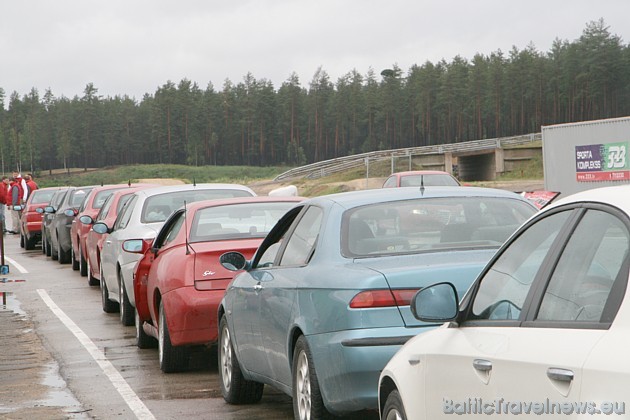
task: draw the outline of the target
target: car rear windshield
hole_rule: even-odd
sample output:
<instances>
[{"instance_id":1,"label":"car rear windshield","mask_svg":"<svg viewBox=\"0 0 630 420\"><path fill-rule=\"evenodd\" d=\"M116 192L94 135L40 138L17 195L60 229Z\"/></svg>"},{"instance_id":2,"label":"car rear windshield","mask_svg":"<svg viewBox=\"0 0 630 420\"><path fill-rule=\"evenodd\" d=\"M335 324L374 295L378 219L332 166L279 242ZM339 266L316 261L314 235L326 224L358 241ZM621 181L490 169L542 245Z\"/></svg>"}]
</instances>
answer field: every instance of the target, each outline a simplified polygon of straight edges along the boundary
<instances>
[{"instance_id":1,"label":"car rear windshield","mask_svg":"<svg viewBox=\"0 0 630 420\"><path fill-rule=\"evenodd\" d=\"M193 189L195 190L177 191L160 194L147 198L144 203L141 218L141 223L148 223L163 222L176 210L184 205L184 202L189 203L205 200L214 199L218 199L253 196L250 192L245 190L219 189Z\"/></svg>"},{"instance_id":2,"label":"car rear windshield","mask_svg":"<svg viewBox=\"0 0 630 420\"><path fill-rule=\"evenodd\" d=\"M216 206L204 208L197 211L191 225L190 236L190 242L200 242L229 239L264 238L278 220L296 203L292 202L262 202L260 203L244 203Z\"/></svg>"},{"instance_id":3,"label":"car rear windshield","mask_svg":"<svg viewBox=\"0 0 630 420\"><path fill-rule=\"evenodd\" d=\"M346 211L343 219L341 233L342 253L349 257L366 257L440 250L440 251L467 248L477 248L498 247L526 220L537 211L534 207L518 199L490 197L452 197L419 199L373 204Z\"/></svg>"},{"instance_id":4,"label":"car rear windshield","mask_svg":"<svg viewBox=\"0 0 630 420\"><path fill-rule=\"evenodd\" d=\"M78 189L71 191L71 197L69 198L70 202L70 207L77 208L81 206L89 193L93 189L91 188L80 188L82 189Z\"/></svg>"},{"instance_id":5,"label":"car rear windshield","mask_svg":"<svg viewBox=\"0 0 630 420\"><path fill-rule=\"evenodd\" d=\"M119 189L107 189L109 190L105 190L97 192L95 196L93 201L92 206L94 209L98 209L102 208L103 205L109 196L111 196L114 192L118 190Z\"/></svg>"},{"instance_id":6,"label":"car rear windshield","mask_svg":"<svg viewBox=\"0 0 630 420\"><path fill-rule=\"evenodd\" d=\"M36 190L32 192L32 197L30 203L31 204L41 204L48 203L51 201L52 197L57 190Z\"/></svg>"},{"instance_id":7,"label":"car rear windshield","mask_svg":"<svg viewBox=\"0 0 630 420\"><path fill-rule=\"evenodd\" d=\"M401 177L400 184L401 182L401 187L414 186L456 186L460 185L458 181L455 178L448 174L426 174L422 175L410 175Z\"/></svg>"}]
</instances>

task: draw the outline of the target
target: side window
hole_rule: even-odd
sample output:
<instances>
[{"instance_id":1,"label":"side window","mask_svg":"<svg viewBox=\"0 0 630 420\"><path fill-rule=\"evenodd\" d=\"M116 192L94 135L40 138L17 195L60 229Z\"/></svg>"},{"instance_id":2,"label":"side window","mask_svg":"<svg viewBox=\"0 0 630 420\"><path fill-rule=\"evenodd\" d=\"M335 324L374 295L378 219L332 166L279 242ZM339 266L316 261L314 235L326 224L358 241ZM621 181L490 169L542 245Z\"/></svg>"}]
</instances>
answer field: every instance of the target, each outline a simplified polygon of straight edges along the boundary
<instances>
[{"instance_id":1,"label":"side window","mask_svg":"<svg viewBox=\"0 0 630 420\"><path fill-rule=\"evenodd\" d=\"M536 222L520 235L503 253L494 263L482 279L474 299L472 312L469 318L473 320L483 319L492 320L514 320L519 318L522 307L534 280L560 230L567 220L572 211L564 211L549 216Z\"/></svg>"},{"instance_id":2,"label":"side window","mask_svg":"<svg viewBox=\"0 0 630 420\"><path fill-rule=\"evenodd\" d=\"M126 205L122 210L122 211L118 216L113 228L113 230L124 229L127 225L130 219L133 212L133 209L137 200L137 196L134 196Z\"/></svg>"},{"instance_id":3,"label":"side window","mask_svg":"<svg viewBox=\"0 0 630 420\"><path fill-rule=\"evenodd\" d=\"M383 186L383 188L387 188L396 187L396 176L390 176L385 182Z\"/></svg>"},{"instance_id":4,"label":"side window","mask_svg":"<svg viewBox=\"0 0 630 420\"><path fill-rule=\"evenodd\" d=\"M164 238L161 244L158 244L158 247L163 247L169 244L178 234L184 224L185 216L184 218L185 212L182 211L175 220L171 220L170 226L169 226Z\"/></svg>"},{"instance_id":5,"label":"side window","mask_svg":"<svg viewBox=\"0 0 630 420\"><path fill-rule=\"evenodd\" d=\"M114 195L110 195L105 201L98 214L97 215L96 220L99 221L107 217L107 215L112 204Z\"/></svg>"},{"instance_id":6,"label":"side window","mask_svg":"<svg viewBox=\"0 0 630 420\"><path fill-rule=\"evenodd\" d=\"M322 211L319 207L312 206L306 212L299 222L292 234L288 239L288 242L281 259L280 264L282 266L304 265L308 263L313 253L321 225L322 217Z\"/></svg>"},{"instance_id":7,"label":"side window","mask_svg":"<svg viewBox=\"0 0 630 420\"><path fill-rule=\"evenodd\" d=\"M597 210L588 210L571 236L550 279L537 315L537 320L550 321L567 321L600 322L607 302L616 279L622 275L623 281L628 278L628 270L624 262L628 258L629 234L625 224L612 214Z\"/></svg>"}]
</instances>

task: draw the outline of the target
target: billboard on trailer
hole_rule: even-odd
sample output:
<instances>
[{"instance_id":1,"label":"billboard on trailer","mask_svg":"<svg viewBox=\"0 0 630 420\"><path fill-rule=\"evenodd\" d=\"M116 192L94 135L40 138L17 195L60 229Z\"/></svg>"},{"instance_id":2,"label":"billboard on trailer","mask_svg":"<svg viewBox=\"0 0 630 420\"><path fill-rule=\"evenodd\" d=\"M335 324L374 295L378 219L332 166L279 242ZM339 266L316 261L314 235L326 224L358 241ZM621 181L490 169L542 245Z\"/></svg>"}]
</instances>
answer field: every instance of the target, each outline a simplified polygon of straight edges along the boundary
<instances>
[{"instance_id":1,"label":"billboard on trailer","mask_svg":"<svg viewBox=\"0 0 630 420\"><path fill-rule=\"evenodd\" d=\"M558 191L563 196L584 190L630 182L630 117L619 118L546 126L542 127L543 158L545 185L545 190Z\"/></svg>"}]
</instances>

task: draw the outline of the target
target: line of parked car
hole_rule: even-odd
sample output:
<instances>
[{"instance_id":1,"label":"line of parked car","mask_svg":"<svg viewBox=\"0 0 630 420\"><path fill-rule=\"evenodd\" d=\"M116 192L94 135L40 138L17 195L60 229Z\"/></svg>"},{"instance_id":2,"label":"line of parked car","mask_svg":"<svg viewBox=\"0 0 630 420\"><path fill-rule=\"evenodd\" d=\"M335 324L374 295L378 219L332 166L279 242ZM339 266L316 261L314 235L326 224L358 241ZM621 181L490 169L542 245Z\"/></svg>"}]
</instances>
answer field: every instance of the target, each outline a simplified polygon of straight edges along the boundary
<instances>
[{"instance_id":1,"label":"line of parked car","mask_svg":"<svg viewBox=\"0 0 630 420\"><path fill-rule=\"evenodd\" d=\"M443 409L446 400L456 403L472 398L528 400L536 397L576 402L582 399L623 401L629 370L611 371L625 365L610 348L630 341L624 330L630 309L622 306L628 278L630 187L596 190L557 202L540 212L530 201L513 192L462 186L434 186L420 178L419 186L350 192L305 199L301 197L259 197L249 188L234 184L205 184L172 186L130 185L55 188L34 191L22 212L22 245L31 250L37 240L35 213L41 220L42 252L87 276L89 286L100 286L103 312L119 312L122 325L135 327L138 348L158 346L160 368L166 373L185 370L191 351L200 346L216 346L222 395L231 404L256 403L267 384L292 396L295 419L316 419L365 410L379 410L383 419L432 419L449 416ZM617 382L618 391L604 395L595 380Z\"/></svg>"}]
</instances>

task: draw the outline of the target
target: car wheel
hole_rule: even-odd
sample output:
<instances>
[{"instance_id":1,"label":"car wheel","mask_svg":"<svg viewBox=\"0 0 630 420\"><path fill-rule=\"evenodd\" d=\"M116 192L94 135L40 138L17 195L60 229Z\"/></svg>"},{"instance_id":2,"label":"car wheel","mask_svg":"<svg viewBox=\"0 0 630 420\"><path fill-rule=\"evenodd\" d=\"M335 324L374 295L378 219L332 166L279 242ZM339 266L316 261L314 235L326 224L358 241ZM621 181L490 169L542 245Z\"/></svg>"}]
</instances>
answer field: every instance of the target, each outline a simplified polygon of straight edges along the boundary
<instances>
[{"instance_id":1,"label":"car wheel","mask_svg":"<svg viewBox=\"0 0 630 420\"><path fill-rule=\"evenodd\" d=\"M87 269L88 285L91 286L96 286L100 284L99 280L92 275L92 268L88 258L87 262L86 260Z\"/></svg>"},{"instance_id":2,"label":"car wheel","mask_svg":"<svg viewBox=\"0 0 630 420\"><path fill-rule=\"evenodd\" d=\"M49 242L47 238L46 240L46 256L53 258L52 257L52 249L50 241Z\"/></svg>"},{"instance_id":3,"label":"car wheel","mask_svg":"<svg viewBox=\"0 0 630 420\"><path fill-rule=\"evenodd\" d=\"M42 254L45 255L47 254L46 238L44 232L42 232L41 247L42 245Z\"/></svg>"},{"instance_id":4,"label":"car wheel","mask_svg":"<svg viewBox=\"0 0 630 420\"><path fill-rule=\"evenodd\" d=\"M25 250L34 250L37 240L37 239L35 236L30 238L26 237L25 238Z\"/></svg>"},{"instance_id":5,"label":"car wheel","mask_svg":"<svg viewBox=\"0 0 630 420\"><path fill-rule=\"evenodd\" d=\"M106 282L104 279L102 272L101 273L101 277L102 281L100 281L100 285L103 311L107 313L112 313L116 312L119 308L118 307L118 303L114 302L109 299L109 293Z\"/></svg>"},{"instance_id":6,"label":"car wheel","mask_svg":"<svg viewBox=\"0 0 630 420\"><path fill-rule=\"evenodd\" d=\"M405 420L407 419L400 395L397 390L393 390L388 396L385 403L382 414L382 420Z\"/></svg>"},{"instance_id":7,"label":"car wheel","mask_svg":"<svg viewBox=\"0 0 630 420\"><path fill-rule=\"evenodd\" d=\"M220 320L218 344L218 368L219 380L223 397L225 401L231 404L247 404L256 403L261 400L264 388L264 384L252 381L246 380L243 375L231 342L231 338L227 323L226 317L224 315Z\"/></svg>"},{"instance_id":8,"label":"car wheel","mask_svg":"<svg viewBox=\"0 0 630 420\"><path fill-rule=\"evenodd\" d=\"M135 321L134 319L135 324L136 334L136 344L138 348L143 349L155 347L157 343L154 337L149 336L144 330L142 324L143 324L139 317L138 311L134 307Z\"/></svg>"},{"instance_id":9,"label":"car wheel","mask_svg":"<svg viewBox=\"0 0 630 420\"><path fill-rule=\"evenodd\" d=\"M72 268L74 271L78 271L79 269L79 263L76 258L76 255L74 251L74 247L72 245L71 247L71 256L70 260L72 264Z\"/></svg>"},{"instance_id":10,"label":"car wheel","mask_svg":"<svg viewBox=\"0 0 630 420\"><path fill-rule=\"evenodd\" d=\"M118 275L119 289L120 297L119 301L120 315L121 323L125 326L133 326L135 321L134 308L130 303L122 275L119 270Z\"/></svg>"},{"instance_id":11,"label":"car wheel","mask_svg":"<svg viewBox=\"0 0 630 420\"><path fill-rule=\"evenodd\" d=\"M23 234L20 234L20 247L23 248L25 247L25 239Z\"/></svg>"},{"instance_id":12,"label":"car wheel","mask_svg":"<svg viewBox=\"0 0 630 420\"><path fill-rule=\"evenodd\" d=\"M58 252L52 240L51 241L49 244L50 250L50 255L52 260L58 260L59 256Z\"/></svg>"},{"instance_id":13,"label":"car wheel","mask_svg":"<svg viewBox=\"0 0 630 420\"><path fill-rule=\"evenodd\" d=\"M292 371L293 377L293 400L294 418L302 420L317 419L322 419L330 417L324 405L320 390L311 352L305 337L300 335L296 343L293 358L293 367Z\"/></svg>"},{"instance_id":14,"label":"car wheel","mask_svg":"<svg viewBox=\"0 0 630 420\"><path fill-rule=\"evenodd\" d=\"M160 301L159 309L158 342L158 352L160 365L160 369L165 373L169 373L181 371L185 367L186 357L186 348L179 346L173 346L171 343L170 338L163 301Z\"/></svg>"},{"instance_id":15,"label":"car wheel","mask_svg":"<svg viewBox=\"0 0 630 420\"><path fill-rule=\"evenodd\" d=\"M58 244L58 260L60 264L66 264L70 262L71 254L71 250L65 251L59 242ZM72 247L73 246L69 247L72 248Z\"/></svg>"},{"instance_id":16,"label":"car wheel","mask_svg":"<svg viewBox=\"0 0 630 420\"><path fill-rule=\"evenodd\" d=\"M88 273L86 259L84 258L84 254L81 246L79 246L79 271L81 276L87 276L87 271Z\"/></svg>"}]
</instances>

